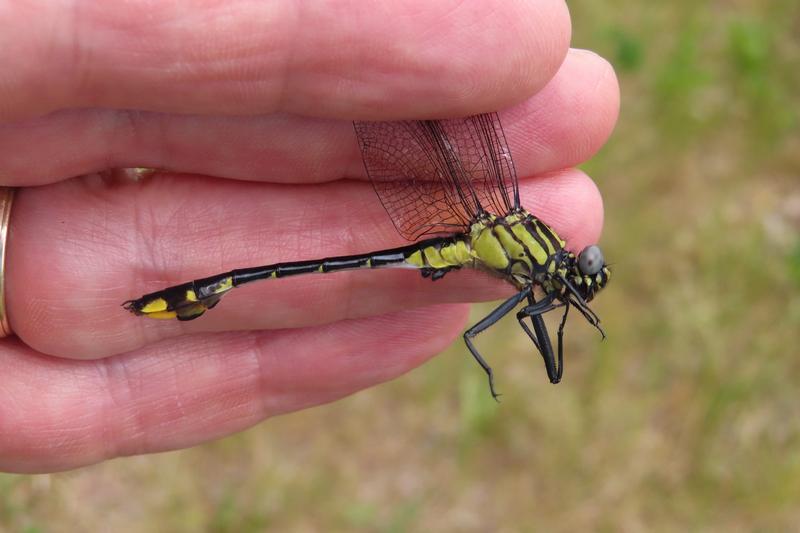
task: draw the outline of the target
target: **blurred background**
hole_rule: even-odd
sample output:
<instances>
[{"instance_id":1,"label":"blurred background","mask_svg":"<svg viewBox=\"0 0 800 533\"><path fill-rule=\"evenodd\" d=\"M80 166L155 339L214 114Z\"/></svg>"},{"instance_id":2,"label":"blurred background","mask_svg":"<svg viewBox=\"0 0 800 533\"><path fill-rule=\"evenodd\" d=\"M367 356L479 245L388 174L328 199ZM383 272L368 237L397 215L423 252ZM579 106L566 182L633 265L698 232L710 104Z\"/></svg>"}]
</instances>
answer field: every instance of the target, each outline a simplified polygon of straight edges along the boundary
<instances>
[{"instance_id":1,"label":"blurred background","mask_svg":"<svg viewBox=\"0 0 800 533\"><path fill-rule=\"evenodd\" d=\"M610 336L601 344L594 330L574 316L567 338L567 379L556 388L547 383L542 365L514 320L506 321L480 338L484 350L506 355L492 359L504 398L499 408L486 393L484 378L459 342L432 362L401 379L329 405L269 421L239 435L181 452L118 460L68 473L36 476L0 475L0 531L50 531L53 524L100 531L258 531L269 528L298 531L527 531L720 529L733 530L795 530L800 522L800 130L800 3L796 1L628 2L609 0L573 0L574 46L596 50L614 63L622 86L621 121L606 148L584 167L597 181L605 198L606 224L601 244L614 265L614 280L593 304ZM484 315L489 306L475 306L474 317Z\"/></svg>"}]
</instances>

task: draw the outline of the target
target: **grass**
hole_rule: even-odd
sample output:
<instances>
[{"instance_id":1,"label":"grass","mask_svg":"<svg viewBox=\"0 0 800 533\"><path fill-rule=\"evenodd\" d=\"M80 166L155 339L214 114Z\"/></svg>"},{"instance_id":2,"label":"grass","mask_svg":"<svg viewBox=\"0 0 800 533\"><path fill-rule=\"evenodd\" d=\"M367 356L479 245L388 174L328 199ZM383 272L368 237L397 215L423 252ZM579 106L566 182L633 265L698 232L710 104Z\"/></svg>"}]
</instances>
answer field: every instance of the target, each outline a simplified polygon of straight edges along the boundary
<instances>
[{"instance_id":1,"label":"grass","mask_svg":"<svg viewBox=\"0 0 800 533\"><path fill-rule=\"evenodd\" d=\"M334 404L273 420L244 433L186 451L112 461L74 472L45 476L0 476L0 530L49 531L59 523L92 530L235 531L450 531L789 530L800 521L800 430L796 392L800 377L800 154L800 50L796 39L800 9L795 1L635 4L609 0L577 0L570 3L575 23L574 46L596 49L617 65L624 97L620 125L608 146L584 168L597 180L606 200L605 252L615 263L615 279L595 304L610 336L604 343L580 319L570 322L566 382L552 388L513 319L480 339L482 344L508 356L497 359L498 383L505 395L499 409L485 393L483 379L460 344L410 376Z\"/></svg>"}]
</instances>

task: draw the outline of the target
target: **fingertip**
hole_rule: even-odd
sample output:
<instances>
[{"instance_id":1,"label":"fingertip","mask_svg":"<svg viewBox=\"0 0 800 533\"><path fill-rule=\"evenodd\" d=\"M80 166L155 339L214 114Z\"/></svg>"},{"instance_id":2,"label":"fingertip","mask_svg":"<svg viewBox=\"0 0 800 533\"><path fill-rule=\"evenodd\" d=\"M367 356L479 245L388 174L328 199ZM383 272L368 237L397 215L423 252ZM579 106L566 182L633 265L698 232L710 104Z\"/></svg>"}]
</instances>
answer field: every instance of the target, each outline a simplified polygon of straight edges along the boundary
<instances>
[{"instance_id":1,"label":"fingertip","mask_svg":"<svg viewBox=\"0 0 800 533\"><path fill-rule=\"evenodd\" d=\"M463 55L468 57L474 64L468 73L453 80L457 92L438 103L433 116L437 118L446 118L494 111L515 105L529 98L544 88L556 74L567 56L571 35L571 21L566 3L560 0L547 0L535 2L505 2L490 8L485 20L493 22L492 30L482 29L482 33L489 36L484 44L477 40L471 47L467 43ZM483 49L483 54L476 54L472 51ZM405 115L393 118L410 118Z\"/></svg>"},{"instance_id":2,"label":"fingertip","mask_svg":"<svg viewBox=\"0 0 800 533\"><path fill-rule=\"evenodd\" d=\"M570 49L570 55L574 64L573 69L582 71L576 78L590 86L591 90L581 92L575 107L575 113L585 118L586 142L585 158L589 157L598 151L605 143L612 133L618 119L620 106L620 87L613 65L605 58L591 50L577 49Z\"/></svg>"},{"instance_id":3,"label":"fingertip","mask_svg":"<svg viewBox=\"0 0 800 533\"><path fill-rule=\"evenodd\" d=\"M619 109L619 87L613 68L608 61L593 52L571 49L555 77L535 96L516 106L503 112L504 126L512 141L516 166L532 173L546 172L555 169L575 166L592 157L608 139L617 121Z\"/></svg>"}]
</instances>

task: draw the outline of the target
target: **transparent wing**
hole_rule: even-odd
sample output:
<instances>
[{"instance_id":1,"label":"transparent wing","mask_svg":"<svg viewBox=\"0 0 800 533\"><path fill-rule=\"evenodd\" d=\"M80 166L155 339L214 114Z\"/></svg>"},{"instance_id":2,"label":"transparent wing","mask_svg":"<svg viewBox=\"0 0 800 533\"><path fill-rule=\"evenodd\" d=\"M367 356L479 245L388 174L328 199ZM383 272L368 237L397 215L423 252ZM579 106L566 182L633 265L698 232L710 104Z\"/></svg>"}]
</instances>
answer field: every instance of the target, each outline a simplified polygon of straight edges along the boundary
<instances>
[{"instance_id":1,"label":"transparent wing","mask_svg":"<svg viewBox=\"0 0 800 533\"><path fill-rule=\"evenodd\" d=\"M496 112L459 119L431 121L358 122L354 124L366 170L379 198L399 233L408 240L415 240L424 235L447 234L463 231L477 215L487 211L502 215L519 206L517 177L501 124Z\"/></svg>"}]
</instances>

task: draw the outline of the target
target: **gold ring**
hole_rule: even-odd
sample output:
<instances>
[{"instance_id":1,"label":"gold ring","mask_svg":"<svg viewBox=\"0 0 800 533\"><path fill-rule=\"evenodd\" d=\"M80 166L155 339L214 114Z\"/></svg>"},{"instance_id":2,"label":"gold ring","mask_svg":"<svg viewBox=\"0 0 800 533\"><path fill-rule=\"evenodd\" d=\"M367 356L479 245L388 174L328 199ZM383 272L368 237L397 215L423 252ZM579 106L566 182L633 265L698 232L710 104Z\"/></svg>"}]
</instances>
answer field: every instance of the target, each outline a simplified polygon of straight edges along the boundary
<instances>
[{"instance_id":1,"label":"gold ring","mask_svg":"<svg viewBox=\"0 0 800 533\"><path fill-rule=\"evenodd\" d=\"M13 333L10 326L6 310L5 299L5 278L6 248L10 215L12 205L14 196L14 188L8 187L0 187L0 337L6 337Z\"/></svg>"}]
</instances>

